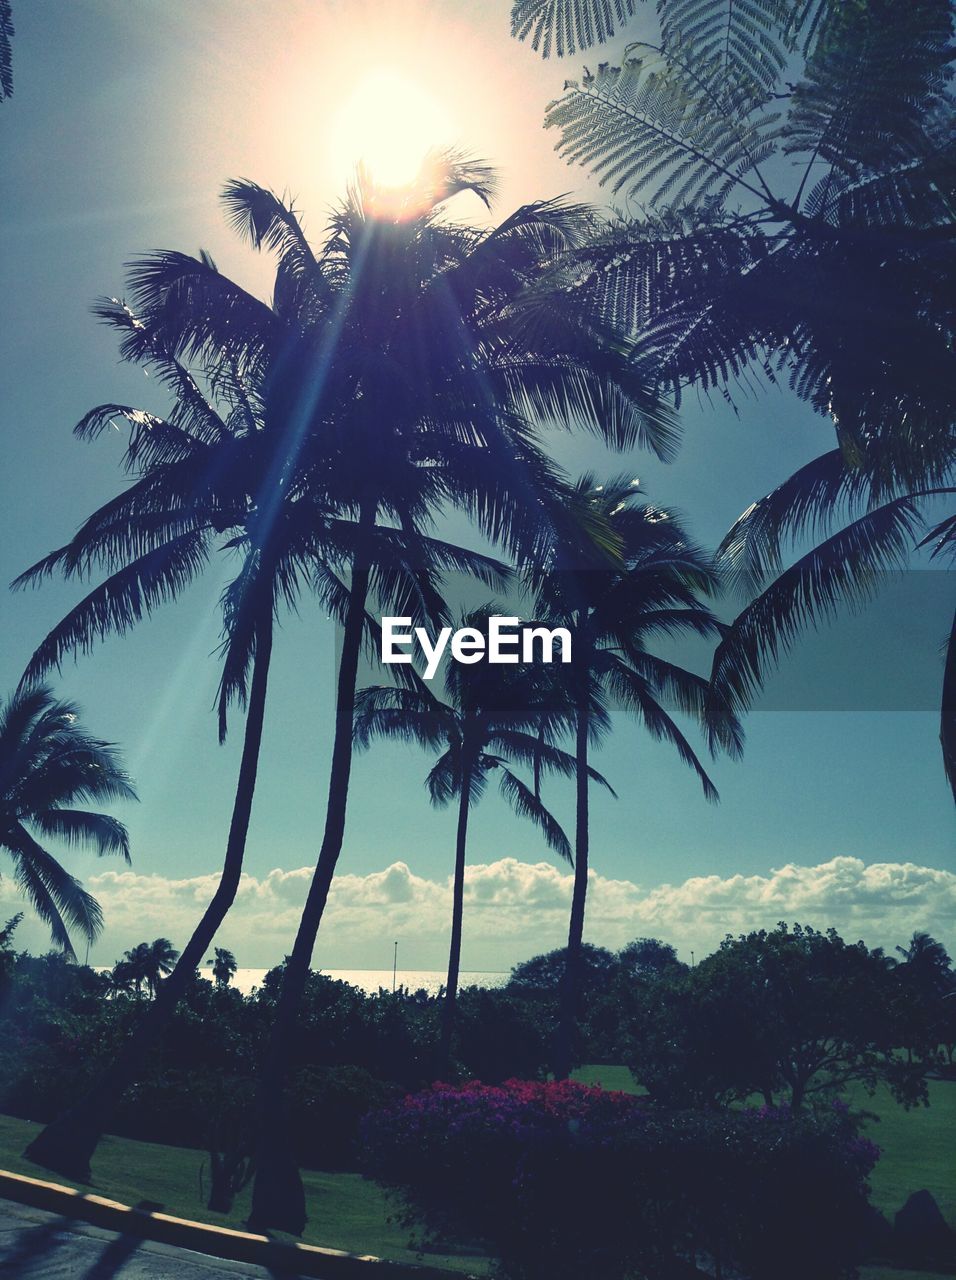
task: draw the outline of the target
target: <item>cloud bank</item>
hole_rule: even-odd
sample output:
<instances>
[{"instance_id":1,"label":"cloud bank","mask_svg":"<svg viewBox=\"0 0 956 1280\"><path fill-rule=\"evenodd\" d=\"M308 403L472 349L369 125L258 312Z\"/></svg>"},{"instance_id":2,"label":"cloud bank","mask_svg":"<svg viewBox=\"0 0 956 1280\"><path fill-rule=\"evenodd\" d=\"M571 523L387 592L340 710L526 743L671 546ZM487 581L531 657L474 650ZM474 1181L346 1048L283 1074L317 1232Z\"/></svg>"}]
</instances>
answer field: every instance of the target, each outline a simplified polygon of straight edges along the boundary
<instances>
[{"instance_id":1,"label":"cloud bank","mask_svg":"<svg viewBox=\"0 0 956 1280\"><path fill-rule=\"evenodd\" d=\"M638 936L657 936L674 943L686 958L693 949L699 958L716 947L723 936L794 919L821 928L833 926L847 937L890 948L925 928L951 947L956 941L956 873L906 862L866 863L858 857L838 856L816 866L784 865L765 874L693 877L681 883L644 888L631 880L610 878L591 872L586 937L613 949ZM403 968L441 968L446 960L451 882L419 876L402 860L381 870L367 875L341 874L334 883L315 955L315 965L330 968L390 968L392 940L401 941ZM506 857L492 863L472 866L467 872L464 967L501 970L537 952L563 944L573 879L568 869ZM181 946L213 893L217 877L211 873L177 880L128 870L109 870L89 877L86 884L102 903L107 927L92 956L95 963L110 963L126 948L143 939L165 934ZM276 869L260 877L244 874L235 905L216 941L233 949L243 967L263 967L275 963L290 949L312 868ZM27 912L19 941L37 951L46 947L43 929ZM9 880L0 881L0 911L10 915L21 905Z\"/></svg>"}]
</instances>

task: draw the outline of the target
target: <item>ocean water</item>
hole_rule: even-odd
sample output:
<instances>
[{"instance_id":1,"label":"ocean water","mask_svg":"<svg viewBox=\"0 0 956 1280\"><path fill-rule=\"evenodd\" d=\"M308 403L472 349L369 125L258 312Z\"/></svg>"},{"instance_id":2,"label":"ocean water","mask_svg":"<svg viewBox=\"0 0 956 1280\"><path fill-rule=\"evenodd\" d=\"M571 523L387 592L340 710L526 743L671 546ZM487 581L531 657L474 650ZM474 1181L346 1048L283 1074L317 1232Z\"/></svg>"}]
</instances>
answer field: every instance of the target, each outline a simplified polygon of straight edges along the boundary
<instances>
[{"instance_id":1,"label":"ocean water","mask_svg":"<svg viewBox=\"0 0 956 1280\"><path fill-rule=\"evenodd\" d=\"M390 992L393 987L393 969L329 969L321 971L328 977L349 983L370 994L375 994L381 987ZM396 987L405 987L412 991L423 989L430 994L436 994L447 976L443 971L427 970L406 970L399 968L394 976ZM501 986L507 981L510 971L462 971L460 977L460 987L475 986L490 987ZM238 968L232 984L244 994L248 994L263 981L267 969Z\"/></svg>"}]
</instances>

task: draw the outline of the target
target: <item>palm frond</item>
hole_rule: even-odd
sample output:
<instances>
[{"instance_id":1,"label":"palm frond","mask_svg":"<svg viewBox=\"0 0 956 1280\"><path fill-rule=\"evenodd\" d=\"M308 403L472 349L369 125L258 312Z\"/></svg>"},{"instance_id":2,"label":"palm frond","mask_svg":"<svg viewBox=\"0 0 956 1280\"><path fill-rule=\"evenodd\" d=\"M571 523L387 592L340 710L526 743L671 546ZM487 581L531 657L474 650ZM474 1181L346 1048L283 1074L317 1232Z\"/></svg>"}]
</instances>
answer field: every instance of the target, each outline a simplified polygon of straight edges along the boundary
<instances>
[{"instance_id":1,"label":"palm frond","mask_svg":"<svg viewBox=\"0 0 956 1280\"><path fill-rule=\"evenodd\" d=\"M74 960L75 953L69 934L69 927L76 928L87 941L94 942L102 929L103 919L100 906L76 878L66 872L54 858L35 841L21 824L15 824L5 836L4 843L13 855L15 864L14 876L19 889L30 901L38 915L50 929L52 942Z\"/></svg>"},{"instance_id":2,"label":"palm frond","mask_svg":"<svg viewBox=\"0 0 956 1280\"><path fill-rule=\"evenodd\" d=\"M33 826L47 836L61 839L72 845L90 845L101 855L120 855L128 864L130 860L129 836L125 825L110 815L79 810L50 808L32 815L30 820Z\"/></svg>"},{"instance_id":3,"label":"palm frond","mask_svg":"<svg viewBox=\"0 0 956 1280\"><path fill-rule=\"evenodd\" d=\"M388 738L433 749L443 746L454 731L455 720L452 710L424 691L390 686L369 686L357 691L355 699L353 738L357 748L367 749L375 738Z\"/></svg>"},{"instance_id":4,"label":"palm frond","mask_svg":"<svg viewBox=\"0 0 956 1280\"><path fill-rule=\"evenodd\" d=\"M638 716L650 734L656 739L668 742L675 747L682 761L698 775L706 800L714 804L720 799L717 790L700 760L683 733L657 700L656 692L646 678L624 662L618 660L608 666L605 678L616 699L625 707Z\"/></svg>"},{"instance_id":5,"label":"palm frond","mask_svg":"<svg viewBox=\"0 0 956 1280\"><path fill-rule=\"evenodd\" d=\"M608 41L636 12L636 0L515 0L512 7L511 20L512 35L520 40L530 39L532 48L547 59L553 53L560 58Z\"/></svg>"},{"instance_id":6,"label":"palm frond","mask_svg":"<svg viewBox=\"0 0 956 1280\"><path fill-rule=\"evenodd\" d=\"M541 831L548 845L567 862L573 866L574 858L570 843L559 823L525 783L504 765L499 765L499 788L514 810L517 816L531 820Z\"/></svg>"},{"instance_id":7,"label":"palm frond","mask_svg":"<svg viewBox=\"0 0 956 1280\"><path fill-rule=\"evenodd\" d=\"M12 96L13 90L12 50L11 45L14 34L11 0L0 0L0 100Z\"/></svg>"},{"instance_id":8,"label":"palm frond","mask_svg":"<svg viewBox=\"0 0 956 1280\"><path fill-rule=\"evenodd\" d=\"M735 522L718 547L717 555L733 580L743 591L756 592L783 567L782 555L786 543L804 535L818 538L846 519L865 510L872 491L871 479L865 470L849 466L841 450L835 449L807 463L769 494L750 506Z\"/></svg>"},{"instance_id":9,"label":"palm frond","mask_svg":"<svg viewBox=\"0 0 956 1280\"><path fill-rule=\"evenodd\" d=\"M134 560L113 574L92 591L57 624L38 647L25 670L21 683L32 684L53 667L59 668L66 654L90 651L96 641L112 633L123 634L145 615L172 598L197 575L208 559L208 532L197 530L178 537Z\"/></svg>"},{"instance_id":10,"label":"palm frond","mask_svg":"<svg viewBox=\"0 0 956 1280\"><path fill-rule=\"evenodd\" d=\"M767 671L775 665L781 654L789 652L801 630L832 616L839 606L856 606L870 598L877 588L882 571L901 567L921 525L918 510L911 497L902 497L865 514L805 554L783 572L735 619L715 652L711 678L715 697L738 714L747 708L755 696Z\"/></svg>"},{"instance_id":11,"label":"palm frond","mask_svg":"<svg viewBox=\"0 0 956 1280\"><path fill-rule=\"evenodd\" d=\"M602 65L596 74L586 73L579 82L569 82L563 97L549 105L545 126L561 131L557 152L569 161L585 166L616 193L643 194L651 204L697 205L707 198L720 205L735 188L761 195L753 179L758 166L773 153L779 112L761 111L742 119L728 112L726 104L690 92L684 73L656 55L631 56L619 67Z\"/></svg>"}]
</instances>

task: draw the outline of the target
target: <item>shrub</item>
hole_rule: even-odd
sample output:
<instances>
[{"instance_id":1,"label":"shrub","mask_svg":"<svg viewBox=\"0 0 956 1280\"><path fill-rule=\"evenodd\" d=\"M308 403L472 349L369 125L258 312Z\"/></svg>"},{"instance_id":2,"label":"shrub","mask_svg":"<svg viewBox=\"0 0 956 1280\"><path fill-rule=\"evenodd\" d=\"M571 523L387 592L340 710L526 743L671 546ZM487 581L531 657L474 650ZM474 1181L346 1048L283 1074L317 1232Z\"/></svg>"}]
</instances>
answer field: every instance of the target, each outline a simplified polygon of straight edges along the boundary
<instances>
[{"instance_id":1,"label":"shrub","mask_svg":"<svg viewBox=\"0 0 956 1280\"><path fill-rule=\"evenodd\" d=\"M295 1075L288 1094L288 1102L298 1161L307 1167L327 1169L352 1169L356 1167L358 1140L362 1121L371 1111L380 1109L394 1100L399 1091L396 1087L378 1079L362 1068L354 1066L306 1068Z\"/></svg>"},{"instance_id":2,"label":"shrub","mask_svg":"<svg viewBox=\"0 0 956 1280\"><path fill-rule=\"evenodd\" d=\"M845 1110L798 1116L785 1109L699 1112L655 1112L635 1097L574 1084L511 1081L503 1085L435 1086L368 1120L365 1130L366 1171L399 1194L407 1221L421 1221L431 1233L483 1238L511 1280L614 1280L694 1274L696 1259L709 1259L752 1280L836 1280L852 1271L867 1211L865 1179L879 1152L858 1136Z\"/></svg>"}]
</instances>

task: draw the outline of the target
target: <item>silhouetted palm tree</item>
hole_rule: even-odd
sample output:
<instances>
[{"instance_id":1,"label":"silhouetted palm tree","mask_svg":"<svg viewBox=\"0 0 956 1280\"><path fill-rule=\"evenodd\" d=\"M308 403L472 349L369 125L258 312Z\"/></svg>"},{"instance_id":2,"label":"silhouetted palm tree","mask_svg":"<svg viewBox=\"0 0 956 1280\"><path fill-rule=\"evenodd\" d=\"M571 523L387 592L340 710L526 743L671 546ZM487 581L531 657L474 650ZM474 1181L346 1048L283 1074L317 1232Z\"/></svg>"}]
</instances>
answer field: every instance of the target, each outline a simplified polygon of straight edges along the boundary
<instances>
[{"instance_id":1,"label":"silhouetted palm tree","mask_svg":"<svg viewBox=\"0 0 956 1280\"><path fill-rule=\"evenodd\" d=\"M593 320L582 323L570 298L542 296L533 289L553 256L578 243L592 220L589 212L553 201L527 206L490 232L447 222L436 216L448 197L468 188L488 200L492 181L488 169L446 156L398 200L361 181L332 222L331 235L320 258L311 257L293 211L249 183L232 187L237 223L247 228L255 243L279 248L281 289L310 320L301 342L289 355L276 409L299 423L304 458L314 446L329 469L329 489L356 514L357 528L339 664L334 733L325 828L313 879L289 962L260 1080L257 1165L250 1223L300 1232L305 1220L304 1195L285 1126L283 1092L304 984L344 836L352 752L353 703L366 604L372 582L369 540L380 518L411 528L448 500L473 513L485 533L528 555L539 542L558 477L535 443L533 416L540 415L568 426L585 426L619 445L650 442L666 453L674 444L673 420L646 386L638 356ZM340 396L347 407L340 415L329 411Z\"/></svg>"},{"instance_id":2,"label":"silhouetted palm tree","mask_svg":"<svg viewBox=\"0 0 956 1280\"><path fill-rule=\"evenodd\" d=\"M89 944L101 933L102 917L98 903L39 841L58 840L70 845L88 845L100 855L119 855L129 862L129 842L126 827L111 815L75 807L86 802L136 799L135 793L112 745L88 735L79 724L79 710L71 703L56 700L47 687L17 691L0 709L0 846L13 860L16 885L50 929L53 944L75 960L69 929L74 927Z\"/></svg>"},{"instance_id":3,"label":"silhouetted palm tree","mask_svg":"<svg viewBox=\"0 0 956 1280\"><path fill-rule=\"evenodd\" d=\"M452 1041L460 968L469 808L482 797L490 774L497 776L500 791L518 815L536 823L550 847L568 862L573 862L571 847L562 828L540 799L539 782L543 771L575 776L575 758L555 745L552 739L568 725L568 709L554 698L554 684L540 668L492 664L485 660L469 665L451 663L445 677L447 701L442 701L426 687L371 686L360 690L356 696L354 737L357 746L366 749L374 738L395 739L441 753L425 780L432 803L441 807L456 799L458 809L452 899L451 941L442 1012L438 1073L447 1071ZM486 634L492 610L488 607L465 616L462 625ZM532 769L534 782L530 787L509 767L516 764ZM601 775L590 769L591 778L608 785Z\"/></svg>"},{"instance_id":4,"label":"silhouetted palm tree","mask_svg":"<svg viewBox=\"0 0 956 1280\"><path fill-rule=\"evenodd\" d=\"M142 942L124 953L123 959L114 966L114 980L119 975L118 982L132 985L138 995L144 983L150 995L155 997L160 987L161 981L173 971L179 954L167 938L157 938L152 943Z\"/></svg>"},{"instance_id":5,"label":"silhouetted palm tree","mask_svg":"<svg viewBox=\"0 0 956 1280\"><path fill-rule=\"evenodd\" d=\"M228 987L238 968L234 954L229 949L215 947L214 958L212 971L214 980L217 987Z\"/></svg>"},{"instance_id":6,"label":"silhouetted palm tree","mask_svg":"<svg viewBox=\"0 0 956 1280\"><path fill-rule=\"evenodd\" d=\"M682 634L710 637L719 634L720 624L703 599L716 595L719 585L710 558L691 541L678 517L641 499L636 480L616 479L600 485L588 474L576 484L571 505L580 522L579 535L556 540L545 558L529 568L529 577L537 589L538 612L548 623L566 626L572 637L572 663L553 670L565 678L574 711L576 778L575 869L566 966L555 1060L555 1073L565 1077L572 1064L576 1000L589 868L589 747L607 731L611 703L638 717L651 736L672 743L683 761L696 772L708 800L717 801L717 791L691 745L666 708L671 707L703 724L708 723L708 683L704 678L647 650L648 642ZM711 708L714 739L731 751L739 751L742 739L734 717Z\"/></svg>"},{"instance_id":7,"label":"silhouetted palm tree","mask_svg":"<svg viewBox=\"0 0 956 1280\"><path fill-rule=\"evenodd\" d=\"M114 299L98 305L99 316L121 333L124 358L148 366L175 396L168 420L125 405L105 404L89 412L76 429L80 437L94 437L119 418L131 425L124 463L137 482L89 519L70 543L48 556L18 581L36 580L56 571L79 577L99 565L111 572L43 641L25 674L28 681L111 630L121 632L174 595L204 567L215 546L240 555L240 570L223 595L224 660L220 694L220 734L224 737L228 702L248 703L243 750L226 855L217 890L173 972L130 1041L84 1099L31 1143L30 1158L75 1177L88 1176L89 1161L110 1110L139 1070L148 1049L181 996L234 898L240 876L258 765L275 613L281 603L293 604L305 583L317 592L331 615L341 621L350 596L344 577L354 557L353 491L346 484L340 496L328 480L342 444L323 415L307 432L293 385L311 402L317 389L304 349L320 330L317 295L331 296L338 269L331 257L322 276L313 257L312 292L288 293L283 259L271 308L220 275L210 257L159 252L133 265L129 278L136 310ZM491 587L502 581L498 563L418 532L415 495L400 507L385 510L393 524L363 530L362 539L372 590L387 610L434 622L441 608L434 575L444 569L477 573ZM282 222L283 208L270 194L239 182L225 192L230 211L247 196ZM321 408L334 420L353 407L353 381L343 375ZM375 625L363 610L357 621L363 638L374 639ZM323 318L333 337L338 337L340 305ZM330 430L320 447L314 439L317 425ZM421 471L439 484L440 473Z\"/></svg>"}]
</instances>

